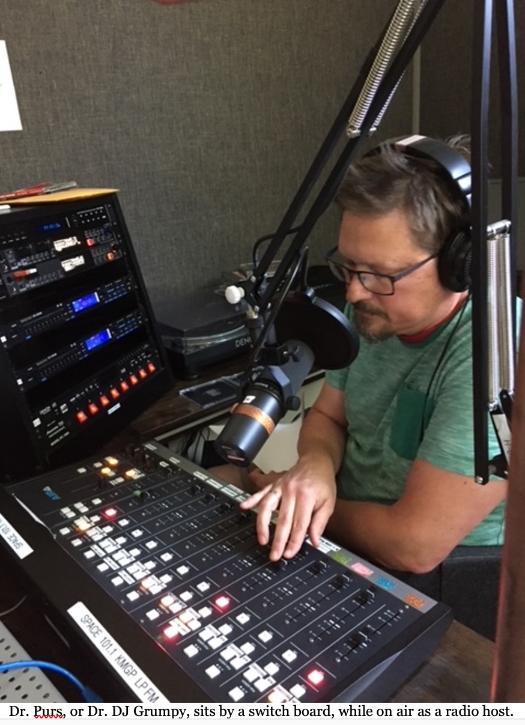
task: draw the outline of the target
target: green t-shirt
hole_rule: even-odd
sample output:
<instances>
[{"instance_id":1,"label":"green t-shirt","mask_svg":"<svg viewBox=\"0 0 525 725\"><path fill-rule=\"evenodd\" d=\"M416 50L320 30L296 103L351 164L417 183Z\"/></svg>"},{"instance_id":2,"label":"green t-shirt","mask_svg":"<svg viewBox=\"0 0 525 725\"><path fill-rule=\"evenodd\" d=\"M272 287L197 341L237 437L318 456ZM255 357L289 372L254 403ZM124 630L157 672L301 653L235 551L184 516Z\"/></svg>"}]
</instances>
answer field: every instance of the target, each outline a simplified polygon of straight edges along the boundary
<instances>
[{"instance_id":1,"label":"green t-shirt","mask_svg":"<svg viewBox=\"0 0 525 725\"><path fill-rule=\"evenodd\" d=\"M350 367L326 373L326 382L334 388L344 391L346 418L348 422L344 461L338 475L339 496L349 500L368 501L392 504L402 496L409 469L416 458L427 461L437 467L469 477L474 476L471 316L471 302L467 303L458 325L460 312L421 343L405 343L396 336L376 344L361 339L360 352ZM503 537L504 502L493 510L461 543L472 546L501 544ZM490 458L501 451L489 420L489 446ZM446 352L438 367L438 362L446 344Z\"/></svg>"}]
</instances>

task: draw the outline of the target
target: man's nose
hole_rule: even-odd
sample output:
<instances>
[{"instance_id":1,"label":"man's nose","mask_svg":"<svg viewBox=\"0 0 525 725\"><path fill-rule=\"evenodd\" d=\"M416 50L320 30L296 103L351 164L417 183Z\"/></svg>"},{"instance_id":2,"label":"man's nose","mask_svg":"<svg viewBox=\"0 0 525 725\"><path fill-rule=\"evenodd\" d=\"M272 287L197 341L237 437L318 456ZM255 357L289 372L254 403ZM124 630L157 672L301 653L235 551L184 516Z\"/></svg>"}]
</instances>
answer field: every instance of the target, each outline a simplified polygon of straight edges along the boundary
<instances>
[{"instance_id":1,"label":"man's nose","mask_svg":"<svg viewBox=\"0 0 525 725\"><path fill-rule=\"evenodd\" d=\"M360 281L357 274L352 274L350 281L346 284L345 295L346 302L353 304L362 300L366 300L371 298L374 295L364 287Z\"/></svg>"}]
</instances>

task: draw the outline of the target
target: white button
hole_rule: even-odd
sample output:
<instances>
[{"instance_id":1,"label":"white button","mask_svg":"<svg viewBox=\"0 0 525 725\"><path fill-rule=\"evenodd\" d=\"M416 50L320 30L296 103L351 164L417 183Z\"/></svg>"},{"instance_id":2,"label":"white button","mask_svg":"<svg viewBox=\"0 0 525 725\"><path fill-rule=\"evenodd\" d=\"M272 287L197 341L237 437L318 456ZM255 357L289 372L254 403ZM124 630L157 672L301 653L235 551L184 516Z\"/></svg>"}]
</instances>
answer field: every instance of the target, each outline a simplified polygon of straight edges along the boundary
<instances>
[{"instance_id":1,"label":"white button","mask_svg":"<svg viewBox=\"0 0 525 725\"><path fill-rule=\"evenodd\" d=\"M219 636L221 637L215 637L210 640L209 640L208 644L211 648L212 649L216 649L220 647L226 640L225 637Z\"/></svg>"},{"instance_id":2,"label":"white button","mask_svg":"<svg viewBox=\"0 0 525 725\"><path fill-rule=\"evenodd\" d=\"M205 618L211 615L213 611L210 607L204 606L198 610L199 615L203 618Z\"/></svg>"},{"instance_id":3,"label":"white button","mask_svg":"<svg viewBox=\"0 0 525 725\"><path fill-rule=\"evenodd\" d=\"M131 601L134 601L138 599L140 595L135 591L132 591L127 594L127 598Z\"/></svg>"},{"instance_id":4,"label":"white button","mask_svg":"<svg viewBox=\"0 0 525 725\"><path fill-rule=\"evenodd\" d=\"M230 634L233 630L232 626L226 623L219 627L219 631L224 635L226 635Z\"/></svg>"},{"instance_id":5,"label":"white button","mask_svg":"<svg viewBox=\"0 0 525 725\"><path fill-rule=\"evenodd\" d=\"M173 559L173 555L171 553L167 552L164 552L160 557L162 561L167 562L171 561Z\"/></svg>"},{"instance_id":6,"label":"white button","mask_svg":"<svg viewBox=\"0 0 525 725\"><path fill-rule=\"evenodd\" d=\"M180 565L176 570L180 575L184 575L186 574L190 571L188 566L184 565Z\"/></svg>"},{"instance_id":7,"label":"white button","mask_svg":"<svg viewBox=\"0 0 525 725\"><path fill-rule=\"evenodd\" d=\"M216 665L212 665L205 670L206 673L210 679L214 679L216 677L220 674L220 670Z\"/></svg>"},{"instance_id":8,"label":"white button","mask_svg":"<svg viewBox=\"0 0 525 725\"><path fill-rule=\"evenodd\" d=\"M81 545L82 541L79 539L72 539L71 542L70 542L73 547L77 547Z\"/></svg>"},{"instance_id":9,"label":"white button","mask_svg":"<svg viewBox=\"0 0 525 725\"><path fill-rule=\"evenodd\" d=\"M203 593L209 590L210 586L210 585L208 582L204 581L197 584L197 589L201 592Z\"/></svg>"},{"instance_id":10,"label":"white button","mask_svg":"<svg viewBox=\"0 0 525 725\"><path fill-rule=\"evenodd\" d=\"M260 675L259 674L254 668L251 667L245 671L243 675L243 676L247 681L251 683L258 679L259 679Z\"/></svg>"},{"instance_id":11,"label":"white button","mask_svg":"<svg viewBox=\"0 0 525 725\"><path fill-rule=\"evenodd\" d=\"M186 602L192 599L193 598L193 594L189 591L185 591L180 594L180 599L181 599Z\"/></svg>"},{"instance_id":12,"label":"white button","mask_svg":"<svg viewBox=\"0 0 525 725\"><path fill-rule=\"evenodd\" d=\"M108 570L109 568L107 564L105 563L99 563L101 564L97 565L97 569L101 572L104 572Z\"/></svg>"},{"instance_id":13,"label":"white button","mask_svg":"<svg viewBox=\"0 0 525 725\"><path fill-rule=\"evenodd\" d=\"M306 688L304 686L300 684L296 684L290 689L290 693L295 697L298 698L302 697L305 693L306 692Z\"/></svg>"},{"instance_id":14,"label":"white button","mask_svg":"<svg viewBox=\"0 0 525 725\"><path fill-rule=\"evenodd\" d=\"M242 645L241 645L240 649L247 655L251 654L255 649L255 647L251 642L247 642Z\"/></svg>"},{"instance_id":15,"label":"white button","mask_svg":"<svg viewBox=\"0 0 525 725\"><path fill-rule=\"evenodd\" d=\"M158 545L159 544L155 541L150 541L145 544L145 546L150 550L151 550L155 549Z\"/></svg>"},{"instance_id":16,"label":"white button","mask_svg":"<svg viewBox=\"0 0 525 725\"><path fill-rule=\"evenodd\" d=\"M185 648L184 651L187 656L191 658L198 654L199 650L196 646L192 644Z\"/></svg>"},{"instance_id":17,"label":"white button","mask_svg":"<svg viewBox=\"0 0 525 725\"><path fill-rule=\"evenodd\" d=\"M279 666L275 663L271 662L264 667L265 671L271 676L275 675L279 670Z\"/></svg>"},{"instance_id":18,"label":"white button","mask_svg":"<svg viewBox=\"0 0 525 725\"><path fill-rule=\"evenodd\" d=\"M226 647L225 649L221 651L220 656L220 657L226 661L228 661L234 658L236 653L235 652L231 647Z\"/></svg>"},{"instance_id":19,"label":"white button","mask_svg":"<svg viewBox=\"0 0 525 725\"><path fill-rule=\"evenodd\" d=\"M266 630L261 631L258 636L260 640L264 643L268 642L272 639L273 635L272 633Z\"/></svg>"},{"instance_id":20,"label":"white button","mask_svg":"<svg viewBox=\"0 0 525 725\"><path fill-rule=\"evenodd\" d=\"M248 664L249 660L247 657L237 657L231 661L230 664L233 668L233 669L238 670L246 664Z\"/></svg>"},{"instance_id":21,"label":"white button","mask_svg":"<svg viewBox=\"0 0 525 725\"><path fill-rule=\"evenodd\" d=\"M93 551L89 550L88 549L85 553L84 551L84 557L89 560L95 557L95 553Z\"/></svg>"},{"instance_id":22,"label":"white button","mask_svg":"<svg viewBox=\"0 0 525 725\"><path fill-rule=\"evenodd\" d=\"M293 650L289 649L282 653L282 659L289 663L293 662L297 657L297 652Z\"/></svg>"},{"instance_id":23,"label":"white button","mask_svg":"<svg viewBox=\"0 0 525 725\"><path fill-rule=\"evenodd\" d=\"M239 687L235 687L228 693L231 699L235 702L239 701L240 700L244 697L244 693L242 689Z\"/></svg>"},{"instance_id":24,"label":"white button","mask_svg":"<svg viewBox=\"0 0 525 725\"><path fill-rule=\"evenodd\" d=\"M160 616L158 611L156 610L151 610L146 613L147 618L151 621L153 621L159 617Z\"/></svg>"},{"instance_id":25,"label":"white button","mask_svg":"<svg viewBox=\"0 0 525 725\"><path fill-rule=\"evenodd\" d=\"M70 533L71 531L72 530L68 527L64 527L59 530L59 533L64 536Z\"/></svg>"},{"instance_id":26,"label":"white button","mask_svg":"<svg viewBox=\"0 0 525 725\"><path fill-rule=\"evenodd\" d=\"M271 678L264 678L266 679L261 678L254 683L255 688L261 692L265 690L269 687L274 684L275 681Z\"/></svg>"},{"instance_id":27,"label":"white button","mask_svg":"<svg viewBox=\"0 0 525 725\"><path fill-rule=\"evenodd\" d=\"M119 586L123 584L124 582L124 581L121 576L116 576L111 579L112 584L115 586Z\"/></svg>"},{"instance_id":28,"label":"white button","mask_svg":"<svg viewBox=\"0 0 525 725\"><path fill-rule=\"evenodd\" d=\"M205 642L209 640L214 636L212 632L207 628L206 628L199 633L199 637Z\"/></svg>"},{"instance_id":29,"label":"white button","mask_svg":"<svg viewBox=\"0 0 525 725\"><path fill-rule=\"evenodd\" d=\"M240 623L239 624L243 625L249 622L250 620L250 615L244 612L241 612L240 614L236 616L236 620Z\"/></svg>"}]
</instances>

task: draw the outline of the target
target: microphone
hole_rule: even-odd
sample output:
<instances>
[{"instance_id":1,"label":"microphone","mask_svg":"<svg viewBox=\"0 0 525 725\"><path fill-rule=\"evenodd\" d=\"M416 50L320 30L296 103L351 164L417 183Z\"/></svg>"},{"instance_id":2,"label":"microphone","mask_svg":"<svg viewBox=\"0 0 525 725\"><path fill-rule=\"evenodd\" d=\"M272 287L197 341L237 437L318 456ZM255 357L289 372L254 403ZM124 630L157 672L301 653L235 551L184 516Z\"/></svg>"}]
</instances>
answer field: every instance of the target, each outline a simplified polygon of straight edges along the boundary
<instances>
[{"instance_id":1,"label":"microphone","mask_svg":"<svg viewBox=\"0 0 525 725\"><path fill-rule=\"evenodd\" d=\"M345 315L338 309L324 300L316 297L312 289L293 293L287 297L275 322L276 341L283 346L280 351L284 353L284 362L279 365L269 365L257 372L245 388L242 401L234 407L227 423L215 442L215 448L221 457L236 466L247 466L252 462L287 410L296 410L301 406L297 394L313 365L325 369L341 368L351 363L357 355L359 348L359 337Z\"/></svg>"},{"instance_id":2,"label":"microphone","mask_svg":"<svg viewBox=\"0 0 525 725\"><path fill-rule=\"evenodd\" d=\"M298 340L289 340L286 347L288 359L282 366L273 365L265 367L262 371L246 388L242 401L235 406L225 427L215 442L215 448L222 457L234 465L248 466L255 457L273 431L286 410L300 408L300 401L296 395L313 365L314 353L307 345Z\"/></svg>"}]
</instances>

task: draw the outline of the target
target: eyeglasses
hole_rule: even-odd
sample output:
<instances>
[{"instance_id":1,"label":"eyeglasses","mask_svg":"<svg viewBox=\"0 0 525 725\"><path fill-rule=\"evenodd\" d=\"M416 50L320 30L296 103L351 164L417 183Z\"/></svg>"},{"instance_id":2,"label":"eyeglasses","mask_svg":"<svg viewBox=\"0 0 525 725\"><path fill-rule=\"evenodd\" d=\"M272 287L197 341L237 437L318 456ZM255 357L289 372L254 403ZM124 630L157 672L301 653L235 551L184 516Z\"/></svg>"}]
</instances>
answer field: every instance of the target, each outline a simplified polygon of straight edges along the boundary
<instances>
[{"instance_id":1,"label":"eyeglasses","mask_svg":"<svg viewBox=\"0 0 525 725\"><path fill-rule=\"evenodd\" d=\"M439 255L434 254L422 260L416 264L394 275L382 274L352 268L336 257L339 251L335 247L326 256L326 260L331 271L336 278L343 281L346 285L350 284L354 276L357 275L359 281L364 288L370 292L379 295L389 296L394 294L395 290L395 282L409 275Z\"/></svg>"}]
</instances>

